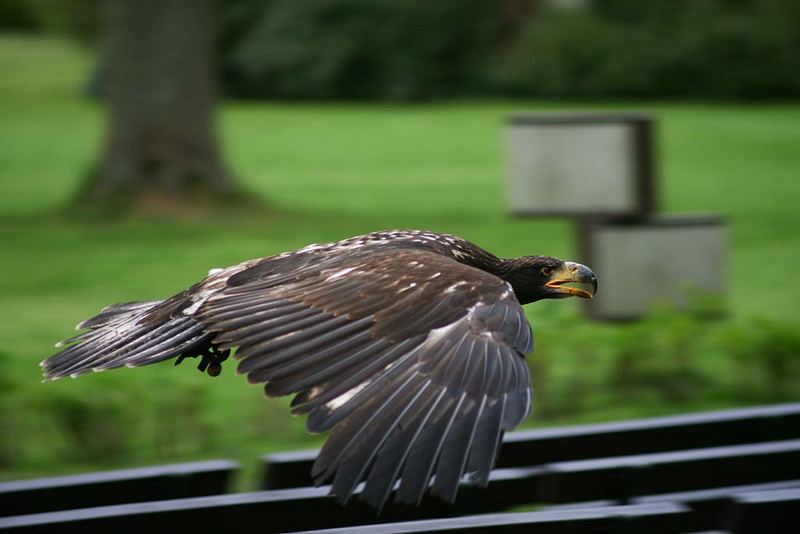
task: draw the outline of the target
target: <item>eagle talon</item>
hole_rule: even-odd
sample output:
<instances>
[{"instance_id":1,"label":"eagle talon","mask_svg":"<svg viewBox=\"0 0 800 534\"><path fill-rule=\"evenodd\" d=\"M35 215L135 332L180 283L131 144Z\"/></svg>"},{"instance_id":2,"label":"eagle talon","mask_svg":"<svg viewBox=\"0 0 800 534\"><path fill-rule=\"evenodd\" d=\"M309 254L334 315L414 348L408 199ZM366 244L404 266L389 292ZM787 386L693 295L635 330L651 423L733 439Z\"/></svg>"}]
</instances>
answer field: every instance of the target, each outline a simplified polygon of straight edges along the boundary
<instances>
[{"instance_id":1,"label":"eagle talon","mask_svg":"<svg viewBox=\"0 0 800 534\"><path fill-rule=\"evenodd\" d=\"M221 372L221 365L218 361L214 361L209 364L209 365L207 369L207 373L212 377L218 377Z\"/></svg>"},{"instance_id":2,"label":"eagle talon","mask_svg":"<svg viewBox=\"0 0 800 534\"><path fill-rule=\"evenodd\" d=\"M230 355L230 350L222 351L218 351L215 347L211 346L202 355L202 357L197 367L200 372L206 372L213 377L219 376L221 372L221 365Z\"/></svg>"}]
</instances>

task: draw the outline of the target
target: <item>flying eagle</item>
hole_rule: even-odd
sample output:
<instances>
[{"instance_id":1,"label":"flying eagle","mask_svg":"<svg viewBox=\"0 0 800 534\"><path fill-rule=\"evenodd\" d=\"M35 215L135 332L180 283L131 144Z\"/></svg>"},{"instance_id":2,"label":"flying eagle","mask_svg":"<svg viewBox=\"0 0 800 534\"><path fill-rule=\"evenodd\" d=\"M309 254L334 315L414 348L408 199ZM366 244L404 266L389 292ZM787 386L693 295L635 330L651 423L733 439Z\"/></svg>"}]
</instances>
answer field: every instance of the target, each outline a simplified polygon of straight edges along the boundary
<instances>
[{"instance_id":1,"label":"flying eagle","mask_svg":"<svg viewBox=\"0 0 800 534\"><path fill-rule=\"evenodd\" d=\"M64 349L41 363L46 380L121 367L137 367L173 358L200 357L199 369L215 377L234 348L239 372L247 374L250 383L264 383L267 397L295 394L291 405L293 414L306 414L309 432L332 430L311 471L317 485L332 479L331 492L343 503L349 500L360 482L365 481L361 496L374 507L383 508L395 486L397 502L418 503L430 485L431 493L451 503L465 472L485 487L504 432L517 426L531 411L531 385L524 355L533 350L533 336L521 305L547 298L592 297L597 287L595 274L584 265L541 255L502 259L457 236L420 231L382 231L249 261L223 269L212 270L204 280L165 300L116 304L76 326L85 331L56 345Z\"/></svg>"}]
</instances>

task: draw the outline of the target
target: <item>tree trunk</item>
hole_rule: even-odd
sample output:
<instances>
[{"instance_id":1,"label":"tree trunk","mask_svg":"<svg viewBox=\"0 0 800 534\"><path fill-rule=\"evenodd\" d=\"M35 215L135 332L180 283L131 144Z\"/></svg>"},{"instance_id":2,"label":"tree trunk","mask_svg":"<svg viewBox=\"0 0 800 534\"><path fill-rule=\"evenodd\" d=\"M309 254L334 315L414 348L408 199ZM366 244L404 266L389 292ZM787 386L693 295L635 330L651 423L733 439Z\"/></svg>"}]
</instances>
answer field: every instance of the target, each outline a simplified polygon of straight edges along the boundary
<instances>
[{"instance_id":1,"label":"tree trunk","mask_svg":"<svg viewBox=\"0 0 800 534\"><path fill-rule=\"evenodd\" d=\"M91 176L79 194L79 200L92 202L96 206L119 207L153 203L172 205L188 202L221 200L236 195L237 189L222 161L216 142L213 111L216 95L214 8L211 0L109 0L108 5L108 38L106 51L108 123L104 150Z\"/></svg>"}]
</instances>

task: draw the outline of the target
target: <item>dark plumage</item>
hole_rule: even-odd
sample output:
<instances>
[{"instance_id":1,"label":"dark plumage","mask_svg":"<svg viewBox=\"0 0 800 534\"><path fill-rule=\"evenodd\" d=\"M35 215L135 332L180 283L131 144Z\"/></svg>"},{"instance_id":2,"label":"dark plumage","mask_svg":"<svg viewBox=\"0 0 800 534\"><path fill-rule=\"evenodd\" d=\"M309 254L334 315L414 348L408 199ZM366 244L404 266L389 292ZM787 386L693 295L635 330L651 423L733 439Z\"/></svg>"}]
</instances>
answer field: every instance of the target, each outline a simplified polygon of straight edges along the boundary
<instances>
[{"instance_id":1,"label":"dark plumage","mask_svg":"<svg viewBox=\"0 0 800 534\"><path fill-rule=\"evenodd\" d=\"M42 363L47 380L124 366L135 367L174 358L201 357L199 368L215 376L232 349L251 383L264 383L267 396L294 394L292 412L307 415L307 429L312 432L332 431L312 469L317 484L332 480L332 493L345 503L361 481L367 481L361 494L373 506L382 508L397 484L396 501L417 504L426 490L448 501L454 500L460 479L467 472L486 485L502 434L520 423L529 414L531 394L529 375L524 355L533 349L533 337L521 305L544 298L591 297L596 286L594 274L585 266L539 255L503 260L456 236L417 231L378 232L213 270L203 281L164 301L119 303L77 326L86 331L60 344L67 347ZM566 281L592 284L592 292L565 285Z\"/></svg>"}]
</instances>

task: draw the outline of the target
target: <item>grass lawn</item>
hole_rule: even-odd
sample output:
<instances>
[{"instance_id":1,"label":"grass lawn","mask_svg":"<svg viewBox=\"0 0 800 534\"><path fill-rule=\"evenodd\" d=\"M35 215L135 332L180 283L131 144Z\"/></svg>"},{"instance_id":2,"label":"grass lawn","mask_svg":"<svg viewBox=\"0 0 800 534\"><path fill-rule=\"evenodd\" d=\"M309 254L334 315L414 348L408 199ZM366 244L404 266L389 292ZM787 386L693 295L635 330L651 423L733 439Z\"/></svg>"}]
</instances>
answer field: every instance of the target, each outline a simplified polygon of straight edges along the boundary
<instances>
[{"instance_id":1,"label":"grass lawn","mask_svg":"<svg viewBox=\"0 0 800 534\"><path fill-rule=\"evenodd\" d=\"M503 196L502 120L512 111L626 109L646 110L658 118L659 189L662 209L672 212L716 212L729 221L729 321L747 322L756 316L797 325L798 286L793 279L800 257L800 103L765 105L682 103L457 102L406 105L231 102L220 107L220 132L229 164L243 184L265 199L270 209L262 216L95 222L64 218L59 212L92 164L103 138L103 109L79 95L92 61L85 52L57 39L0 34L0 363L6 364L0 382L0 409L13 411L14 434L0 437L0 477L212 456L234 457L250 462L264 451L309 446L320 441L305 434L301 420L288 417L285 399L263 401L260 388L249 386L228 367L213 381L185 366L175 369L168 364L134 371L123 371L40 385L38 362L52 352L52 343L69 335L73 325L110 302L162 298L198 280L212 267L379 229L422 228L459 234L501 255L544 253L574 259L575 243L572 224L563 221L514 219L505 214ZM545 302L529 307L528 312L553 383L592 384L591 369L601 369L607 343L625 327L591 324L579 317L573 302ZM593 409L591 402L552 421L594 420L748 402L729 396L683 404L658 401ZM595 364L583 366L580 354L596 354ZM562 360L553 348L561 342L570 349ZM94 455L76 450L85 445L98 447Z\"/></svg>"}]
</instances>

